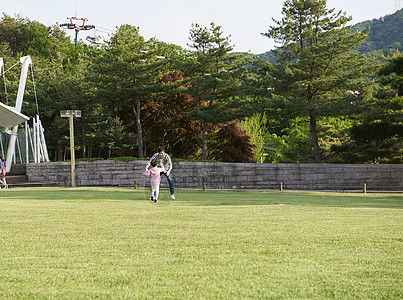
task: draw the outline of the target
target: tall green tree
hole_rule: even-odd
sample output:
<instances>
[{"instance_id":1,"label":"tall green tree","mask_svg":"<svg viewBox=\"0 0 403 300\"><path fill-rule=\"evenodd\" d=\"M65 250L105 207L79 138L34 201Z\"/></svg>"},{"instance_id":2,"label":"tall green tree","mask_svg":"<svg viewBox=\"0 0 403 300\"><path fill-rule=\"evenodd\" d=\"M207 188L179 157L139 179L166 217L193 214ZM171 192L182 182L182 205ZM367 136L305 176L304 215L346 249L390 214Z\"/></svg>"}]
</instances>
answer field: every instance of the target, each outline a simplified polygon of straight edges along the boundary
<instances>
[{"instance_id":1,"label":"tall green tree","mask_svg":"<svg viewBox=\"0 0 403 300\"><path fill-rule=\"evenodd\" d=\"M211 23L209 27L204 27L196 23L191 25L190 34L190 41L189 46L194 49L193 54L194 59L187 71L192 79L191 87L189 90L198 106L189 113L191 117L202 122L202 150L201 159L207 159L207 136L208 130L213 124L229 122L237 118L236 111L241 90L240 87L241 79L244 74L245 68L247 61L244 55L232 55L228 54L233 50L229 37L224 36L221 27Z\"/></svg>"},{"instance_id":2,"label":"tall green tree","mask_svg":"<svg viewBox=\"0 0 403 300\"><path fill-rule=\"evenodd\" d=\"M279 45L274 51L277 58L277 64L271 74L270 86L273 90L276 105L283 111L284 115L290 118L299 116L309 118L309 128L312 141L313 154L315 162L321 162L321 153L318 141L318 120L327 116L339 116L351 113L351 106L349 98L346 94L347 90L358 91L365 98L370 85L365 76L371 73L375 66L368 59L359 56L351 51L366 38L368 32L347 33L350 26L346 25L352 18L345 15L342 11L336 12L332 9L327 9L325 0L285 0L282 10L283 19L279 20L273 19L274 23L264 35L275 40Z\"/></svg>"},{"instance_id":3,"label":"tall green tree","mask_svg":"<svg viewBox=\"0 0 403 300\"><path fill-rule=\"evenodd\" d=\"M380 85L376 91L375 97L364 103L359 108L359 121L354 124L349 131L349 139L345 141L341 145L332 147L336 157L341 157L342 160L347 162L372 163L403 163L403 98L402 94L403 90L403 54L397 53L391 58L387 58L387 63L382 66L378 73Z\"/></svg>"},{"instance_id":4,"label":"tall green tree","mask_svg":"<svg viewBox=\"0 0 403 300\"><path fill-rule=\"evenodd\" d=\"M403 96L403 54L398 51L390 58L386 58L387 63L382 67L378 73L381 77L381 82L385 85L389 85L396 90L396 96Z\"/></svg>"},{"instance_id":5,"label":"tall green tree","mask_svg":"<svg viewBox=\"0 0 403 300\"><path fill-rule=\"evenodd\" d=\"M14 56L21 55L19 54L33 56L42 59L48 59L55 58L63 52L63 54L67 54L70 49L69 48L70 40L58 26L54 25L48 27L36 21L32 21L19 15L12 17L4 13L0 20L0 43L6 43Z\"/></svg>"},{"instance_id":6,"label":"tall green tree","mask_svg":"<svg viewBox=\"0 0 403 300\"><path fill-rule=\"evenodd\" d=\"M156 80L161 76L165 69L165 65L160 56L159 50L165 46L154 39L146 40L139 32L139 28L129 25L123 25L119 27L107 46L104 55L97 60L93 67L95 72L98 76L98 81L99 85L98 96L108 103L110 108L119 115L128 113L133 115L136 123L137 131L138 156L143 158L144 154L143 132L141 120L141 116L142 106L147 99L151 99L154 93L159 93L161 86L156 84Z\"/></svg>"}]
</instances>

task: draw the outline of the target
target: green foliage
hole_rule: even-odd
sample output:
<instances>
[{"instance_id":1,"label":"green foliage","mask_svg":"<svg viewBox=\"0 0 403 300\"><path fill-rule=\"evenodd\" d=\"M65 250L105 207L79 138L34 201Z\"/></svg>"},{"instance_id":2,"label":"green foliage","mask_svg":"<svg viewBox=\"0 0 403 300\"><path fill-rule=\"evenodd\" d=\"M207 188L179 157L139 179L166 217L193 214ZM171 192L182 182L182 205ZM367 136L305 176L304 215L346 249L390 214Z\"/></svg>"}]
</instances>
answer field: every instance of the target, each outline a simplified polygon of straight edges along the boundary
<instances>
[{"instance_id":1,"label":"green foliage","mask_svg":"<svg viewBox=\"0 0 403 300\"><path fill-rule=\"evenodd\" d=\"M385 85L389 85L397 91L397 96L403 96L403 55L398 51L390 58L386 58L386 64L379 70L378 74L381 75L381 83Z\"/></svg>"},{"instance_id":2,"label":"green foliage","mask_svg":"<svg viewBox=\"0 0 403 300\"><path fill-rule=\"evenodd\" d=\"M367 99L358 109L359 119L362 121L355 124L350 128L348 136L343 143L332 146L332 151L338 156L340 161L356 163L403 163L403 97L401 96L403 88L403 84L402 55L398 52L394 57L387 59L387 63L377 72L382 76L378 79L383 86L379 87L374 98Z\"/></svg>"},{"instance_id":3,"label":"green foliage","mask_svg":"<svg viewBox=\"0 0 403 300\"><path fill-rule=\"evenodd\" d=\"M300 118L298 117L291 120L282 128L281 128L279 133L275 133L272 129L265 136L265 147L267 155L265 159L266 162L278 163L293 162L313 162L312 153L312 146L309 139L309 122L307 118Z\"/></svg>"},{"instance_id":4,"label":"green foliage","mask_svg":"<svg viewBox=\"0 0 403 300\"><path fill-rule=\"evenodd\" d=\"M139 33L139 28L128 25L121 25L111 39L103 54L99 56L92 66L97 78L98 85L97 96L115 113L121 118L128 119L127 114L134 117L136 129L138 152L139 157L143 157L144 153L144 146L141 114L145 100L153 98L154 94L160 91L160 86L155 84L158 77L162 76L165 64L158 60L160 44L156 39L145 40ZM129 126L132 124L125 124Z\"/></svg>"},{"instance_id":5,"label":"green foliage","mask_svg":"<svg viewBox=\"0 0 403 300\"><path fill-rule=\"evenodd\" d=\"M267 133L267 129L266 125L267 121L267 118L265 114L257 113L251 117L247 118L240 123L240 128L245 131L251 139L251 142L253 146L253 154L256 161L259 161L261 156L264 152L264 145L265 143L264 138Z\"/></svg>"},{"instance_id":6,"label":"green foliage","mask_svg":"<svg viewBox=\"0 0 403 300\"><path fill-rule=\"evenodd\" d=\"M341 143L332 145L331 150L338 161L352 163L403 163L403 120L402 116L403 106L403 97L387 97L383 99L381 98L369 102L362 113L360 119L364 121L349 128L348 135Z\"/></svg>"},{"instance_id":7,"label":"green foliage","mask_svg":"<svg viewBox=\"0 0 403 300\"><path fill-rule=\"evenodd\" d=\"M69 38L65 36L64 32L60 30L58 26L47 27L36 21L32 21L17 14L14 18L4 13L0 21L0 42L7 44L12 53L13 56L24 55L38 56L42 59L51 59L57 58L70 43Z\"/></svg>"},{"instance_id":8,"label":"green foliage","mask_svg":"<svg viewBox=\"0 0 403 300\"><path fill-rule=\"evenodd\" d=\"M372 61L354 54L351 50L366 38L367 32L357 32L349 35L347 23L352 19L340 11L336 13L331 9L326 9L326 1L322 0L316 1L290 0L285 1L282 12L284 17L279 21L274 20L275 25L271 26L268 32L264 34L282 45L273 52L278 57L277 64L271 73L270 87L277 96L272 105L277 105L272 109L278 109L282 111L283 115L291 118L300 117L309 117L309 131L311 135L313 153L315 162L321 162L321 151L319 143L318 121L324 116L343 116L351 113L347 104L349 100L345 93L348 89L359 90L362 94L368 89L371 83L365 77L373 72L375 65Z\"/></svg>"},{"instance_id":9,"label":"green foliage","mask_svg":"<svg viewBox=\"0 0 403 300\"><path fill-rule=\"evenodd\" d=\"M242 93L240 87L240 79L244 76L245 68L248 62L245 58L245 54L229 55L229 53L233 48L228 37L223 37L223 33L220 26L211 23L209 28L200 26L199 24L193 24L190 33L190 37L191 43L188 45L195 50L193 53L195 60L187 70L192 79L191 85L189 91L192 95L197 106L192 110L188 114L191 118L202 121L202 159L207 159L207 133L210 127L214 124L233 121L238 118L238 100Z\"/></svg>"},{"instance_id":10,"label":"green foliage","mask_svg":"<svg viewBox=\"0 0 403 300\"><path fill-rule=\"evenodd\" d=\"M261 54L257 54L256 57L263 62L268 62L272 64L275 64L276 62L276 57L272 50Z\"/></svg>"}]
</instances>

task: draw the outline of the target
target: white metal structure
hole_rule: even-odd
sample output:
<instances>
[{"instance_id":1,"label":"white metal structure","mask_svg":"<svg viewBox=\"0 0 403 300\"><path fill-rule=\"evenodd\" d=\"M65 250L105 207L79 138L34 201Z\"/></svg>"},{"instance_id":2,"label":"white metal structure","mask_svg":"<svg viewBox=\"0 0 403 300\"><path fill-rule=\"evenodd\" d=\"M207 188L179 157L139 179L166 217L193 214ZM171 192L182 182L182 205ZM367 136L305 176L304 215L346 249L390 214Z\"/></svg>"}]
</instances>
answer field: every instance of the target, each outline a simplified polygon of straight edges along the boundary
<instances>
[{"instance_id":1,"label":"white metal structure","mask_svg":"<svg viewBox=\"0 0 403 300\"><path fill-rule=\"evenodd\" d=\"M29 120L29 117L26 116L18 112L17 112L11 107L0 102L0 126L9 128Z\"/></svg>"},{"instance_id":2,"label":"white metal structure","mask_svg":"<svg viewBox=\"0 0 403 300\"><path fill-rule=\"evenodd\" d=\"M16 102L15 106L15 110L19 113L21 112L22 103L26 82L28 70L29 65L32 63L30 56L26 56L19 59L22 64L22 68L21 72L19 85ZM14 154L15 149L15 145L17 137L18 125L15 125L11 131L11 135L8 147L6 162L6 172L10 171Z\"/></svg>"},{"instance_id":3,"label":"white metal structure","mask_svg":"<svg viewBox=\"0 0 403 300\"><path fill-rule=\"evenodd\" d=\"M29 55L19 58L22 66L19 85L15 107L11 107L0 102L0 126L6 127L5 132L10 135L8 146L6 162L6 172L10 171L13 161L16 162L16 145L17 145L20 162L24 162L21 153L21 147L18 141L18 124L25 122L25 151L26 155L25 160L28 164L29 160L29 140L31 143L31 152L33 156L33 162L38 163L41 161L49 161L48 153L44 136L44 130L38 115L33 120L33 129L29 130L28 122L29 118L21 113L21 110L26 83L29 65L33 63ZM5 72L1 73L1 66L4 72L3 58L0 58L0 75L4 75ZM1 141L1 149L4 154L3 142Z\"/></svg>"},{"instance_id":4,"label":"white metal structure","mask_svg":"<svg viewBox=\"0 0 403 300\"><path fill-rule=\"evenodd\" d=\"M29 118L21 113L14 110L15 109L1 102L0 103L0 126L5 127L12 127L19 124L29 120ZM4 62L2 58L0 58L0 74L4 74L5 73L4 68Z\"/></svg>"}]
</instances>

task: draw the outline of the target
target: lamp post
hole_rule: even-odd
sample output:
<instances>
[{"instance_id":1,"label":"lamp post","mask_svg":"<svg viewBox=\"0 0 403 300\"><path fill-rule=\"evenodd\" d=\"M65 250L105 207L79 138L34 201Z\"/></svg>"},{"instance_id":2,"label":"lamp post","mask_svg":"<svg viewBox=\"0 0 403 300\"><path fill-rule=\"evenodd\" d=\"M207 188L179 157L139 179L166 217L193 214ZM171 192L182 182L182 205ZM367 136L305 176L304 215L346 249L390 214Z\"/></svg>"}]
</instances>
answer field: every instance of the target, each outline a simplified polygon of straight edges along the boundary
<instances>
[{"instance_id":1,"label":"lamp post","mask_svg":"<svg viewBox=\"0 0 403 300\"><path fill-rule=\"evenodd\" d=\"M81 117L81 110L61 110L60 113L61 117L68 117L69 119L70 138L70 142L71 162L71 183L72 187L76 187L75 182L75 162L74 141L74 133L73 118L76 117Z\"/></svg>"},{"instance_id":2,"label":"lamp post","mask_svg":"<svg viewBox=\"0 0 403 300\"><path fill-rule=\"evenodd\" d=\"M266 153L262 153L260 157L261 159L261 163L263 163L263 156L268 156L268 154Z\"/></svg>"}]
</instances>

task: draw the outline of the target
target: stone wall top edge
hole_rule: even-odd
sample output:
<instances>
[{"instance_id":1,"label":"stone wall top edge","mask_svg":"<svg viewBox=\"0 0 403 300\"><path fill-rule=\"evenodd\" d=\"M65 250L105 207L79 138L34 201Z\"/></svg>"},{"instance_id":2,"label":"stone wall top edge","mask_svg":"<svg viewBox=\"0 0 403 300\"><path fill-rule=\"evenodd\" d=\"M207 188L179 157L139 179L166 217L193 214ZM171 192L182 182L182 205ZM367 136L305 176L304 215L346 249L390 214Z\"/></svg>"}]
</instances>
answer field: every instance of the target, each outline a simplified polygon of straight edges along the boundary
<instances>
[{"instance_id":1,"label":"stone wall top edge","mask_svg":"<svg viewBox=\"0 0 403 300\"><path fill-rule=\"evenodd\" d=\"M358 167L381 168L388 168L386 167L399 168L397 169L403 168L403 164L353 164L331 163L266 163L262 164L258 163L245 163L223 162L202 162L184 161L179 162L172 162L176 165L207 165L220 166L218 165L227 166L241 166L239 167L250 166L267 167L271 166L292 167L300 166L301 167ZM148 163L148 160L137 160L126 162L122 161L106 160L97 160L95 161L80 161L76 162L76 165L79 164L87 165L92 164L98 165L107 164L133 164L144 165ZM65 162L56 162L34 163L25 164L26 166L49 165L70 165L69 161Z\"/></svg>"}]
</instances>

